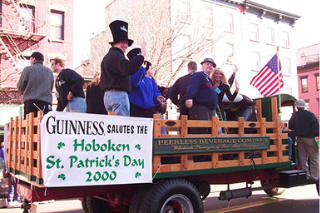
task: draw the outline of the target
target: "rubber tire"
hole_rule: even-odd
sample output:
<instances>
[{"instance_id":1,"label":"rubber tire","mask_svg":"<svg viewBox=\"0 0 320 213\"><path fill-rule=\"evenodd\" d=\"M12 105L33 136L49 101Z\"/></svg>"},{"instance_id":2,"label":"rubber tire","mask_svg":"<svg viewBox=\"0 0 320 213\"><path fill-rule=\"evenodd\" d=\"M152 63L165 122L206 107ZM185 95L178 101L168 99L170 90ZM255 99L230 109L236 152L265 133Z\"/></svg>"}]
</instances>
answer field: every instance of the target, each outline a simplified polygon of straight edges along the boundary
<instances>
[{"instance_id":1,"label":"rubber tire","mask_svg":"<svg viewBox=\"0 0 320 213\"><path fill-rule=\"evenodd\" d=\"M109 212L109 206L107 202L99 199L98 198L90 197L86 197L86 208L87 206L88 213L105 213Z\"/></svg>"},{"instance_id":2,"label":"rubber tire","mask_svg":"<svg viewBox=\"0 0 320 213\"><path fill-rule=\"evenodd\" d=\"M194 213L203 213L204 211L202 200L200 198L200 194L197 189L193 184L186 180L182 179L173 179L169 180L161 181L152 186L142 201L139 213L160 213L161 208L165 201L171 196L175 194L182 194L188 198L191 202L193 209Z\"/></svg>"},{"instance_id":3,"label":"rubber tire","mask_svg":"<svg viewBox=\"0 0 320 213\"><path fill-rule=\"evenodd\" d=\"M83 199L81 201L82 206L83 210L85 213L89 213L87 206L87 202L86 204L87 200L86 202L87 198L88 197L83 197Z\"/></svg>"},{"instance_id":4,"label":"rubber tire","mask_svg":"<svg viewBox=\"0 0 320 213\"><path fill-rule=\"evenodd\" d=\"M266 189L264 190L266 194L270 196L271 197L283 194L285 190L286 189L284 189L277 187L273 187L269 189ZM261 180L260 183L261 181L261 186L265 186L267 185L265 181L266 180Z\"/></svg>"},{"instance_id":5,"label":"rubber tire","mask_svg":"<svg viewBox=\"0 0 320 213\"><path fill-rule=\"evenodd\" d=\"M130 201L129 208L129 213L140 213L139 210L142 202L145 198L148 193L148 190L151 188L144 187L136 190Z\"/></svg>"}]
</instances>

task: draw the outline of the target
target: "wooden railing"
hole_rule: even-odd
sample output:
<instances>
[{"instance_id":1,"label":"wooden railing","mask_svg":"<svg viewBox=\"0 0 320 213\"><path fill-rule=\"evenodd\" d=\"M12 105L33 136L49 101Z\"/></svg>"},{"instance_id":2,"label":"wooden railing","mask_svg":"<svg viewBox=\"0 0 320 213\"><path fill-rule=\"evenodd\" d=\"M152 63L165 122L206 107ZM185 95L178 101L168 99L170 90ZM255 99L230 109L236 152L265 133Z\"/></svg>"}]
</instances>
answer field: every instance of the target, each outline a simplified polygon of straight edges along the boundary
<instances>
[{"instance_id":1,"label":"wooden railing","mask_svg":"<svg viewBox=\"0 0 320 213\"><path fill-rule=\"evenodd\" d=\"M181 120L161 120L160 115L154 115L154 139L169 138L205 138L212 137L216 138L237 137L253 137L266 136L270 138L270 148L266 150L220 152L200 153L191 153L163 155L153 155L153 171L158 173L167 172L177 172L195 170L247 166L263 164L281 163L289 161L289 156L282 154L288 150L288 145L283 143L283 139L288 139L287 133L282 133L282 124L277 112L277 101L274 97L272 100L272 121L268 122L262 116L261 101L257 100L255 107L257 117L257 121L244 121L243 116L236 121L220 121L214 116L211 121L187 120L187 116L181 116ZM211 134L190 134L187 129L195 127L206 127L211 129ZM198 159L202 159L200 163Z\"/></svg>"},{"instance_id":2,"label":"wooden railing","mask_svg":"<svg viewBox=\"0 0 320 213\"><path fill-rule=\"evenodd\" d=\"M154 139L165 138L215 138L238 137L266 136L270 138L270 148L266 150L218 152L173 154L163 155L153 155L153 173L174 172L232 167L248 166L263 164L279 163L289 161L289 157L282 152L287 151L287 145L283 143L283 139L287 139L289 136L281 131L282 125L277 113L277 108L276 98L272 99L273 112L272 121L266 122L265 118L261 117L261 102L257 101L256 105L257 117L257 121L244 121L243 117L235 121L220 121L214 116L211 121L205 121L187 120L187 116L182 116L180 120L162 120L159 114L154 116L154 130L153 135ZM11 119L9 127L9 145L7 167L10 173L16 177L25 181L36 185L41 184L42 177L41 162L40 129L40 123L43 116L40 111L36 118L33 113L28 114L26 118L18 117ZM211 134L190 134L187 129L195 127L206 127L211 129ZM248 129L255 130L255 133L247 133ZM224 129L225 133L219 131L219 129Z\"/></svg>"},{"instance_id":3,"label":"wooden railing","mask_svg":"<svg viewBox=\"0 0 320 213\"><path fill-rule=\"evenodd\" d=\"M43 116L42 112L39 111L36 118L33 113L28 114L24 120L22 117L11 118L9 126L8 151L8 156L7 167L10 173L21 179L29 182L38 183L41 178L42 180L41 157L40 128L40 123Z\"/></svg>"}]
</instances>

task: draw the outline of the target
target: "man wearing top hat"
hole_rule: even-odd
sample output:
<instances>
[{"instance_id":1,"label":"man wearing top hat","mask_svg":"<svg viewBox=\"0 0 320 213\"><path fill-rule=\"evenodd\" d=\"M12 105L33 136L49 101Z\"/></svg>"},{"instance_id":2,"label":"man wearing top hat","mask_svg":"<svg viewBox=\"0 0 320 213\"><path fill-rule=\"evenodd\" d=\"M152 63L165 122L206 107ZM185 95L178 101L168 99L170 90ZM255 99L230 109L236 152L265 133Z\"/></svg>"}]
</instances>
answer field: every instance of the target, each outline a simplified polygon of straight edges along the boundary
<instances>
[{"instance_id":1,"label":"man wearing top hat","mask_svg":"<svg viewBox=\"0 0 320 213\"><path fill-rule=\"evenodd\" d=\"M218 101L218 97L216 91L213 86L213 83L209 76L213 70L216 65L212 58L205 58L201 63L202 67L202 71L196 72L191 76L190 81L185 98L185 104L188 109L189 107L189 119L194 120L211 120L211 118L215 113L216 108ZM192 128L191 133L205 134L210 132L207 128Z\"/></svg>"},{"instance_id":2,"label":"man wearing top hat","mask_svg":"<svg viewBox=\"0 0 320 213\"><path fill-rule=\"evenodd\" d=\"M131 82L129 76L137 72L144 61L144 57L140 54L137 55L130 61L126 59L124 54L127 48L132 45L133 41L134 40L128 39L128 23L120 20L116 20L111 22L109 26L111 30L113 38L113 42L109 42L112 46L109 51L104 57L101 64L101 77L100 86L104 93L104 103L105 107L108 112L115 112L119 115L128 116L130 115L130 107L128 95L131 91Z\"/></svg>"}]
</instances>

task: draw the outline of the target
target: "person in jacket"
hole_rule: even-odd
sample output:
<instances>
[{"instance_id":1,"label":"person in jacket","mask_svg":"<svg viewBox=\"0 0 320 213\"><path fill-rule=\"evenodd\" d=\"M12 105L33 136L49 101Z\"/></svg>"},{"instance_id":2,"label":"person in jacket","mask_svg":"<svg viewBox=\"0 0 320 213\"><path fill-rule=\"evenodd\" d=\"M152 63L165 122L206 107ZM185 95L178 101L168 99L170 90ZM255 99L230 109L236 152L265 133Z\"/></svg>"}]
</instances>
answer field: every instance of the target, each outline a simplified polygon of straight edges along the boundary
<instances>
[{"instance_id":1,"label":"person in jacket","mask_svg":"<svg viewBox=\"0 0 320 213\"><path fill-rule=\"evenodd\" d=\"M129 95L130 105L130 116L141 117L147 117L152 118L158 104L165 103L165 98L161 94L156 84L156 83L152 77L152 64L146 60L143 67L142 65L139 70L134 74L130 76L130 78L132 85L132 90ZM142 51L140 48L135 48L128 52L127 57L131 60Z\"/></svg>"},{"instance_id":2,"label":"person in jacket","mask_svg":"<svg viewBox=\"0 0 320 213\"><path fill-rule=\"evenodd\" d=\"M292 116L289 121L289 128L295 131L295 133L298 149L299 162L302 169L306 171L308 183L319 183L319 149L315 141L315 137L319 136L319 122L313 113L309 111L305 110L306 104L304 100L300 99L294 103L298 110L292 114Z\"/></svg>"},{"instance_id":3,"label":"person in jacket","mask_svg":"<svg viewBox=\"0 0 320 213\"><path fill-rule=\"evenodd\" d=\"M211 120L213 115L215 114L216 107L218 103L218 99L216 91L213 86L213 82L209 77L213 70L216 65L212 58L207 58L201 63L202 67L202 72L196 72L191 76L190 81L185 98L186 99L185 104L188 109L189 107L189 119L194 120ZM210 133L210 130L206 128L192 128L189 132L199 134L204 133L202 134Z\"/></svg>"},{"instance_id":4,"label":"person in jacket","mask_svg":"<svg viewBox=\"0 0 320 213\"><path fill-rule=\"evenodd\" d=\"M24 118L29 112L34 112L37 117L37 111L43 111L45 115L48 112L52 110L52 92L54 81L53 73L49 68L43 65L44 57L42 53L38 52L33 52L31 56L26 58L29 58L31 65L24 68L24 69L17 84L17 87L19 91L23 92L24 110Z\"/></svg>"},{"instance_id":5,"label":"person in jacket","mask_svg":"<svg viewBox=\"0 0 320 213\"><path fill-rule=\"evenodd\" d=\"M92 80L88 86L86 90L86 95L87 113L102 114L107 114L107 112L104 106L103 99L103 93L99 85L100 79L100 73L98 72L97 71L94 75Z\"/></svg>"},{"instance_id":6,"label":"person in jacket","mask_svg":"<svg viewBox=\"0 0 320 213\"><path fill-rule=\"evenodd\" d=\"M253 101L249 98L239 93L239 84L235 81L235 91L231 92L230 88L235 80L235 75L237 71L237 67L235 65L235 69L232 75L227 82L225 75L221 68L216 68L213 73L211 77L217 92L219 100L219 108L224 120L237 120L238 117L244 117L245 120L248 120L252 113L252 109Z\"/></svg>"},{"instance_id":7,"label":"person in jacket","mask_svg":"<svg viewBox=\"0 0 320 213\"><path fill-rule=\"evenodd\" d=\"M59 58L55 58L50 60L52 70L56 73L58 73L55 84L56 89L57 93L57 101L58 99L57 111L62 111L66 108L66 112L77 111L82 113L86 112L86 103L84 97L84 93L83 89L84 81L83 77L73 70L64 68L64 61Z\"/></svg>"},{"instance_id":8,"label":"person in jacket","mask_svg":"<svg viewBox=\"0 0 320 213\"><path fill-rule=\"evenodd\" d=\"M130 61L125 58L124 54L127 48L132 45L133 41L134 40L128 39L128 23L120 20L116 20L111 22L109 26L111 30L113 38L113 42L109 42L112 46L109 51L104 57L101 64L101 76L100 87L104 92L104 103L105 107L108 112L115 112L119 115L128 116L130 115L130 107L128 95L131 91L131 82L129 76L137 72L143 63L144 57L140 54L137 55Z\"/></svg>"},{"instance_id":9,"label":"person in jacket","mask_svg":"<svg viewBox=\"0 0 320 213\"><path fill-rule=\"evenodd\" d=\"M187 92L187 88L188 88L191 76L197 71L197 63L193 61L190 61L188 64L188 74L179 78L180 79L176 80L172 87L169 88L168 94L168 98L170 98L173 103L178 106L180 111L180 115L188 115L189 110L185 105L185 96Z\"/></svg>"}]
</instances>

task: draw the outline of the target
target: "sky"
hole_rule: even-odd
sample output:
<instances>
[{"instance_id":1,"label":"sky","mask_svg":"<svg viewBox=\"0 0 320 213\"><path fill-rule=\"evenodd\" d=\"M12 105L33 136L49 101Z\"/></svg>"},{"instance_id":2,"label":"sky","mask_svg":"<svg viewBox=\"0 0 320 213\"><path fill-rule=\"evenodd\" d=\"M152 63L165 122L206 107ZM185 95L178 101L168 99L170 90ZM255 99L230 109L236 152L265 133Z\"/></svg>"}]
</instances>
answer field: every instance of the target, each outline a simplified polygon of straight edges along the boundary
<instances>
[{"instance_id":1,"label":"sky","mask_svg":"<svg viewBox=\"0 0 320 213\"><path fill-rule=\"evenodd\" d=\"M74 3L74 67L79 66L82 60L87 60L90 56L90 38L104 30L106 25L105 20L104 8L113 0L90 0L90 4L84 0L75 0ZM294 26L294 37L296 38L294 46L298 48L320 43L320 29L319 25L320 15L319 11L320 5L320 0L303 0L305 1L297 0L253 0L259 3L295 14L301 16Z\"/></svg>"}]
</instances>

